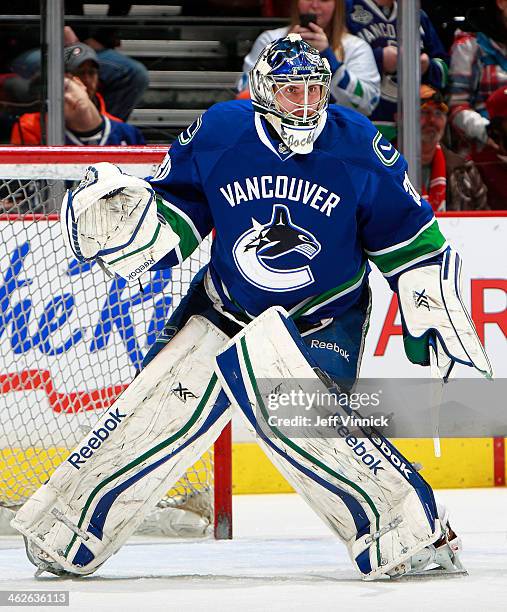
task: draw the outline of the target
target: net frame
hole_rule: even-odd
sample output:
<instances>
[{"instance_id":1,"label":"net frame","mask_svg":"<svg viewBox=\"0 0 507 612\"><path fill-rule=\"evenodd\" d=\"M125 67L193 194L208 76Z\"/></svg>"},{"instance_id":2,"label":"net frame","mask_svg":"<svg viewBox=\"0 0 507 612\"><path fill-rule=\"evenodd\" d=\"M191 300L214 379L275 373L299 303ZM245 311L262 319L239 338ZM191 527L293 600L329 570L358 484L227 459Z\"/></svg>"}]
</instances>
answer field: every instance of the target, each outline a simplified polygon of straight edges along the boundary
<instances>
[{"instance_id":1,"label":"net frame","mask_svg":"<svg viewBox=\"0 0 507 612\"><path fill-rule=\"evenodd\" d=\"M31 198L30 203L38 205L37 199L54 202L50 206L57 207L64 190L52 187L52 181L61 180L63 174L67 180L77 181L83 176L85 168L90 164L106 161L117 164L126 172L141 177L155 174L168 149L164 146L104 147L0 147L0 185L5 185L5 179L19 182L20 198ZM232 537L232 455L231 424L229 423L215 443L212 450L213 474L212 489L209 493L212 499L213 516L210 517L215 538L224 539ZM12 373L5 373L0 371L0 392L30 388L39 385L49 394L55 394L51 379L34 372ZM43 223L56 225L59 218L58 212L45 210L33 212L19 210L11 212L0 212L0 221L11 223ZM172 286L177 285L177 291L171 294L174 308L185 291L193 275L204 262L201 255L189 266L179 266L177 282L172 278ZM202 498L197 502L193 499L194 483L201 477L197 475L186 476L188 480L186 490L191 492L179 507L195 509L194 503L202 504ZM89 394L84 397L77 392L73 395L58 399L60 408L68 409L66 402L90 401ZM35 181L35 193L27 194L25 181ZM108 397L94 397L94 401L104 401L104 407L112 400L110 390ZM126 385L113 387L113 393L119 393ZM174 488L177 496L181 490L181 482ZM172 506L172 501L168 497L165 504Z\"/></svg>"}]
</instances>

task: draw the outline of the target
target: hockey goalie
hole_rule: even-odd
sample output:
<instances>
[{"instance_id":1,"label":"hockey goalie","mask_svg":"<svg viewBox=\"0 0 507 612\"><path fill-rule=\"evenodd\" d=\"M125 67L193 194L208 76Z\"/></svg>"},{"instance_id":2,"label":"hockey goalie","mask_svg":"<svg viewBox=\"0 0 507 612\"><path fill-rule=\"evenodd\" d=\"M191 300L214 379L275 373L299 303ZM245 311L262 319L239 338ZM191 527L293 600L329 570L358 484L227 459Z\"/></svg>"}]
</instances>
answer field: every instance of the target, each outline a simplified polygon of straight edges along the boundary
<instances>
[{"instance_id":1,"label":"hockey goalie","mask_svg":"<svg viewBox=\"0 0 507 612\"><path fill-rule=\"evenodd\" d=\"M142 371L53 475L21 508L12 523L26 538L28 557L40 569L58 574L85 575L95 572L126 541L163 494L216 439L235 411L240 414L269 458L345 546L358 573L365 580L435 572L462 572L459 538L450 527L445 509L436 504L432 488L391 443L377 432L362 432L363 453L355 452L351 435L292 438L272 424L266 413L261 381L278 379L282 388L296 380L312 381L318 389L348 392L358 375L370 310L369 261L375 262L399 297L407 358L419 365L433 364L446 378L456 362L476 369L491 378L492 369L460 297L460 259L441 233L430 206L411 186L405 160L365 117L352 110L329 104L330 70L326 59L294 33L265 47L250 75L251 100L216 104L179 136L154 176L144 180L125 175L114 165L102 163L89 167L79 186L65 197L61 213L61 227L70 253L81 261L96 261L108 272L134 282L151 270L178 265L215 228L210 262L195 277L187 293L147 355ZM173 390L183 387L188 391L183 398ZM419 309L422 294L428 307Z\"/></svg>"}]
</instances>

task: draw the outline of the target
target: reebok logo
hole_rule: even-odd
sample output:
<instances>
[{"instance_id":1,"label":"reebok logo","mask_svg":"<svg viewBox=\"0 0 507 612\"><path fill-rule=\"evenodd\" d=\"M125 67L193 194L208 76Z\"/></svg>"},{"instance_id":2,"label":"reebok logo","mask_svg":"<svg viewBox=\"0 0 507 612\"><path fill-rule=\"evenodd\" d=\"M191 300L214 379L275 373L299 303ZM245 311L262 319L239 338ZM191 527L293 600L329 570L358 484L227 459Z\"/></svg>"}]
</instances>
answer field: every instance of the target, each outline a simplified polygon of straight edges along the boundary
<instances>
[{"instance_id":1,"label":"reebok logo","mask_svg":"<svg viewBox=\"0 0 507 612\"><path fill-rule=\"evenodd\" d=\"M413 474L413 470L408 468L407 464L402 459L392 452L385 440L372 436L370 439L375 446L381 451L398 470L398 471L404 475L406 479L410 481L410 478Z\"/></svg>"},{"instance_id":2,"label":"reebok logo","mask_svg":"<svg viewBox=\"0 0 507 612\"><path fill-rule=\"evenodd\" d=\"M108 417L101 426L91 432L93 435L88 439L86 443L71 454L67 460L70 464L78 470L94 453L117 427L118 425L127 415L119 412L119 408L114 410L110 410L107 414Z\"/></svg>"},{"instance_id":3,"label":"reebok logo","mask_svg":"<svg viewBox=\"0 0 507 612\"><path fill-rule=\"evenodd\" d=\"M149 259L144 262L138 267L129 274L127 278L130 282L130 280L134 280L137 276L146 270L156 262L152 259Z\"/></svg>"},{"instance_id":4,"label":"reebok logo","mask_svg":"<svg viewBox=\"0 0 507 612\"><path fill-rule=\"evenodd\" d=\"M369 452L364 442L359 440L354 436L350 435L349 429L342 425L337 431L340 436L345 439L345 441L356 455L377 477L379 470L384 470L385 468L381 467L381 459L375 459L374 455Z\"/></svg>"},{"instance_id":5,"label":"reebok logo","mask_svg":"<svg viewBox=\"0 0 507 612\"><path fill-rule=\"evenodd\" d=\"M316 340L314 338L311 342L311 348L318 348L323 349L332 350L337 353L341 356L348 362L350 357L349 352L345 350L338 346L336 342L335 343Z\"/></svg>"}]
</instances>

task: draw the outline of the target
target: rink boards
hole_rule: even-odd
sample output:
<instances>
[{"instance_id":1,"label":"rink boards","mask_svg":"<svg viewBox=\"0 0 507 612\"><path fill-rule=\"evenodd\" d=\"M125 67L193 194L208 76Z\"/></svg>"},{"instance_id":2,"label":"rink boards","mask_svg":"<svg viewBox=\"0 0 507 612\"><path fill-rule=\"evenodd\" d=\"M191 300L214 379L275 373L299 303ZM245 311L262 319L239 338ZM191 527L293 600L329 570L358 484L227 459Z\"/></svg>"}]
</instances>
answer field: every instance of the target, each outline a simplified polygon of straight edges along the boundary
<instances>
[{"instance_id":1,"label":"rink boards","mask_svg":"<svg viewBox=\"0 0 507 612\"><path fill-rule=\"evenodd\" d=\"M107 407L133 374L164 320L171 303L171 274L158 273L141 294L139 287L128 289L105 277L100 269L81 269L55 255L62 248L58 222L40 221L29 225L0 220L0 229L5 250L1 265L3 280L0 286L0 448L26 452L42 443L51 453L65 454L66 444L79 429L93 423L96 411ZM463 257L463 294L498 377L507 377L507 281L505 271L507 227L507 216L469 216L439 218L443 233ZM432 442L427 440L401 440L398 446L409 458L423 463L425 476L433 485L442 487L487 486L504 483L505 449L502 439L450 439L443 443L443 457L437 461L432 455ZM374 299L370 329L365 347L361 376L382 378L427 376L426 369L413 366L404 356L396 302L384 279L375 269L370 276ZM234 468L234 487L236 492L286 491L288 486L263 457L257 446L245 436L240 423L235 423ZM120 365L111 376L108 372L107 365L113 359ZM68 387L68 380L78 381L73 389ZM469 372L462 367L459 375L466 376Z\"/></svg>"},{"instance_id":2,"label":"rink boards","mask_svg":"<svg viewBox=\"0 0 507 612\"><path fill-rule=\"evenodd\" d=\"M463 261L463 299L471 313L480 337L485 345L497 378L507 377L507 221L507 213L501 215L492 213L481 216L466 214L462 215L439 217L439 224L448 241L461 254ZM506 447L504 438L455 438L442 440L442 457L437 459L434 454L433 441L429 439L397 439L396 444L409 460L423 464L423 475L435 488L505 486ZM411 364L404 354L397 300L376 268L369 277L373 295L372 315L361 368L361 376L367 378L415 378L429 376L428 369ZM240 423L236 423L233 469L234 492L286 492L292 490L286 481L276 472L257 445L244 434ZM475 376L474 371L461 366L457 372L460 377Z\"/></svg>"}]
</instances>

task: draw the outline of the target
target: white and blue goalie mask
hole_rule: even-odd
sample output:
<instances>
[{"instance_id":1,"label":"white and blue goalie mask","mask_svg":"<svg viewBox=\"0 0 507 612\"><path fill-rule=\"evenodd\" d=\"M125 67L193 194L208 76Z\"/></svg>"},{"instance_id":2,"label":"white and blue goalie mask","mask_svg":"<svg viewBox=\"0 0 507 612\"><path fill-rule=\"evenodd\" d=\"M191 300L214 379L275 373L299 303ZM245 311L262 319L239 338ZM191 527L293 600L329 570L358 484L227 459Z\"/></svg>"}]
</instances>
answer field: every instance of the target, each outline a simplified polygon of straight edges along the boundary
<instances>
[{"instance_id":1,"label":"white and blue goalie mask","mask_svg":"<svg viewBox=\"0 0 507 612\"><path fill-rule=\"evenodd\" d=\"M326 119L326 111L329 100L329 90L331 75L329 64L326 59L321 57L318 51L303 40L299 34L291 34L270 44L263 51L249 74L251 98L254 110L264 116L274 128L286 146L294 152L304 154L312 152L314 141Z\"/></svg>"}]
</instances>

